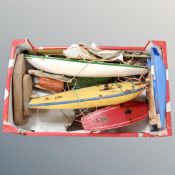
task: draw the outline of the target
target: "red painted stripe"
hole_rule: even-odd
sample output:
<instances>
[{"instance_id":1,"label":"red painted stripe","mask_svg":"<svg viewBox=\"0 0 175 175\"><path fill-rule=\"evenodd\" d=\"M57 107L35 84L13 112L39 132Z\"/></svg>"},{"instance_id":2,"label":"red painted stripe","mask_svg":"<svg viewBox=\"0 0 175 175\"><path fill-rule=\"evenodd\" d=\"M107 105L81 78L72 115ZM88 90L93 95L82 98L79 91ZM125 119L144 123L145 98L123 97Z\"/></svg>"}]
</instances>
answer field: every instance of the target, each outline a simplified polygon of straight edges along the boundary
<instances>
[{"instance_id":1,"label":"red painted stripe","mask_svg":"<svg viewBox=\"0 0 175 175\"><path fill-rule=\"evenodd\" d=\"M25 39L14 39L12 42L12 46L16 48L16 46L20 44L25 43Z\"/></svg>"},{"instance_id":2,"label":"red painted stripe","mask_svg":"<svg viewBox=\"0 0 175 175\"><path fill-rule=\"evenodd\" d=\"M171 116L171 112L166 112L166 123L167 127L166 125L167 128L168 136L171 136L172 134L172 125Z\"/></svg>"},{"instance_id":3,"label":"red painted stripe","mask_svg":"<svg viewBox=\"0 0 175 175\"><path fill-rule=\"evenodd\" d=\"M4 124L3 127L3 132L8 133L13 133L18 134L18 130L13 126L8 125Z\"/></svg>"},{"instance_id":4,"label":"red painted stripe","mask_svg":"<svg viewBox=\"0 0 175 175\"><path fill-rule=\"evenodd\" d=\"M72 133L68 132L70 133L62 132L25 132L22 134L30 136L76 136L85 137L83 136L90 137L138 137L138 133Z\"/></svg>"},{"instance_id":5,"label":"red painted stripe","mask_svg":"<svg viewBox=\"0 0 175 175\"><path fill-rule=\"evenodd\" d=\"M6 89L8 92L8 97L4 100L3 115L3 121L7 121L8 119L8 115L9 101L10 87L12 75L12 71L13 69L12 68L8 68L7 76L6 83Z\"/></svg>"}]
</instances>

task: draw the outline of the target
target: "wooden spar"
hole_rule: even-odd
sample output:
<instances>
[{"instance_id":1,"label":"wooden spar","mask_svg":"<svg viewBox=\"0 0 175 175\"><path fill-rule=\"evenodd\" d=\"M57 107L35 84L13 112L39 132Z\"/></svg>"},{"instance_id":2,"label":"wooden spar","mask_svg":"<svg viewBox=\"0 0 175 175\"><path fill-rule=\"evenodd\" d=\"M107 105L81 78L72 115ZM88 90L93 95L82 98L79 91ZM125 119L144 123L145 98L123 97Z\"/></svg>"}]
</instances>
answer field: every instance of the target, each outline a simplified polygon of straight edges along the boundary
<instances>
[{"instance_id":1,"label":"wooden spar","mask_svg":"<svg viewBox=\"0 0 175 175\"><path fill-rule=\"evenodd\" d=\"M28 53L34 55L47 55L58 56L62 56L60 57L64 56L63 52L66 48L67 50L66 46L65 48L49 49L41 49L29 50ZM120 51L122 52L124 57L126 58L130 57L129 58L131 57L138 58L146 58L150 57L150 53L146 52L148 51L131 50L113 50L115 49L111 50L112 51ZM102 50L104 50L103 48Z\"/></svg>"},{"instance_id":2,"label":"wooden spar","mask_svg":"<svg viewBox=\"0 0 175 175\"><path fill-rule=\"evenodd\" d=\"M132 54L126 53L124 53L123 56L125 58L144 58L146 59L150 56L147 54L138 54L130 53Z\"/></svg>"},{"instance_id":3,"label":"wooden spar","mask_svg":"<svg viewBox=\"0 0 175 175\"><path fill-rule=\"evenodd\" d=\"M32 75L34 75L40 77L51 78L49 79L59 80L59 81L71 83L72 81L72 79L66 77L61 75L57 75L48 73L38 70L30 70L32 69L28 70L28 73Z\"/></svg>"},{"instance_id":4,"label":"wooden spar","mask_svg":"<svg viewBox=\"0 0 175 175\"><path fill-rule=\"evenodd\" d=\"M151 73L150 71L148 77L150 82L150 86L148 92L149 109L149 124L153 126L153 125L157 125L157 126L159 129L161 125L160 120L159 114L156 114L156 110L154 96L153 83L153 79L151 78L153 78Z\"/></svg>"}]
</instances>

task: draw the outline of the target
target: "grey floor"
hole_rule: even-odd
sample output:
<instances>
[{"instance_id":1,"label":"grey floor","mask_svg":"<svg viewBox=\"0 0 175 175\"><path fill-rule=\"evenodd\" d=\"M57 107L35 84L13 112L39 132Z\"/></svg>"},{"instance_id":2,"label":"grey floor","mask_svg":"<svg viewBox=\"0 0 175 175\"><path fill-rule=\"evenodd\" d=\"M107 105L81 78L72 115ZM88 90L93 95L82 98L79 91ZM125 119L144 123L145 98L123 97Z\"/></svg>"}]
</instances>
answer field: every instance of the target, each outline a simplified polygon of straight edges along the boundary
<instances>
[{"instance_id":1,"label":"grey floor","mask_svg":"<svg viewBox=\"0 0 175 175\"><path fill-rule=\"evenodd\" d=\"M7 0L0 3L0 57L1 85L0 87L1 115L2 113L3 96L11 41L16 38L23 38L28 37L35 45L40 46L53 45L51 46L64 45L68 45L74 42L83 41L88 43L95 42L99 45L109 45L144 46L149 39L166 40L168 48L169 78L171 82L172 118L175 116L174 109L174 87L175 45L175 2L171 0L161 1L157 0L151 1L135 0L131 1L123 0L110 0L106 1L102 0L66 0L62 1L56 0L36 0L21 0L15 1ZM151 174L166 175L173 174L175 170L175 143L174 136L167 138L93 138L59 137L26 137L8 134L4 134L0 132L0 175L9 175L54 174L73 174L77 175L82 174L92 174L90 175L104 174L141 175Z\"/></svg>"}]
</instances>

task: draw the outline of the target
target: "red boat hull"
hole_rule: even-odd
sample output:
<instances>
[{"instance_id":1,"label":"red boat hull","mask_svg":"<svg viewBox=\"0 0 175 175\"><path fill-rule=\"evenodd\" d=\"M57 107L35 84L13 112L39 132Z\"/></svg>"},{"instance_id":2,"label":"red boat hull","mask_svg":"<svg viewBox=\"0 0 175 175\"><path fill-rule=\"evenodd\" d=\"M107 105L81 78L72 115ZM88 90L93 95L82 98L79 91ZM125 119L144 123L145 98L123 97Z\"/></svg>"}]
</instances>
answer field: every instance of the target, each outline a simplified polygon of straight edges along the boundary
<instances>
[{"instance_id":1,"label":"red boat hull","mask_svg":"<svg viewBox=\"0 0 175 175\"><path fill-rule=\"evenodd\" d=\"M122 104L111 106L98 110L89 114L84 117L81 118L81 121L84 129L88 131L102 131L120 127L127 126L139 121L146 119L148 116L148 105L147 103L137 102L130 102Z\"/></svg>"}]
</instances>

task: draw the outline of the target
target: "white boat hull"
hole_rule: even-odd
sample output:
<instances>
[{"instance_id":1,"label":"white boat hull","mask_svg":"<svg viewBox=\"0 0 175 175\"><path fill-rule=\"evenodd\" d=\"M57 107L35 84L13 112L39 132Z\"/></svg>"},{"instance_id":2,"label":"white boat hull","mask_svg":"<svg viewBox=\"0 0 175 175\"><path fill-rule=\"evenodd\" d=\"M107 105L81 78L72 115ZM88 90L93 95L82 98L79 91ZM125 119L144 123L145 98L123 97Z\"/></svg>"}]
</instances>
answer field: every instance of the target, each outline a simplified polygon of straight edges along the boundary
<instances>
[{"instance_id":1,"label":"white boat hull","mask_svg":"<svg viewBox=\"0 0 175 175\"><path fill-rule=\"evenodd\" d=\"M120 77L126 76L139 75L144 74L148 72L148 68L142 67L126 65L111 63L97 63L89 62L74 60L73 61L61 59L51 58L49 57L47 58L39 56L31 56L26 56L27 61L34 67L43 71L55 74L65 75L68 76L87 77L115 77L122 76Z\"/></svg>"}]
</instances>

